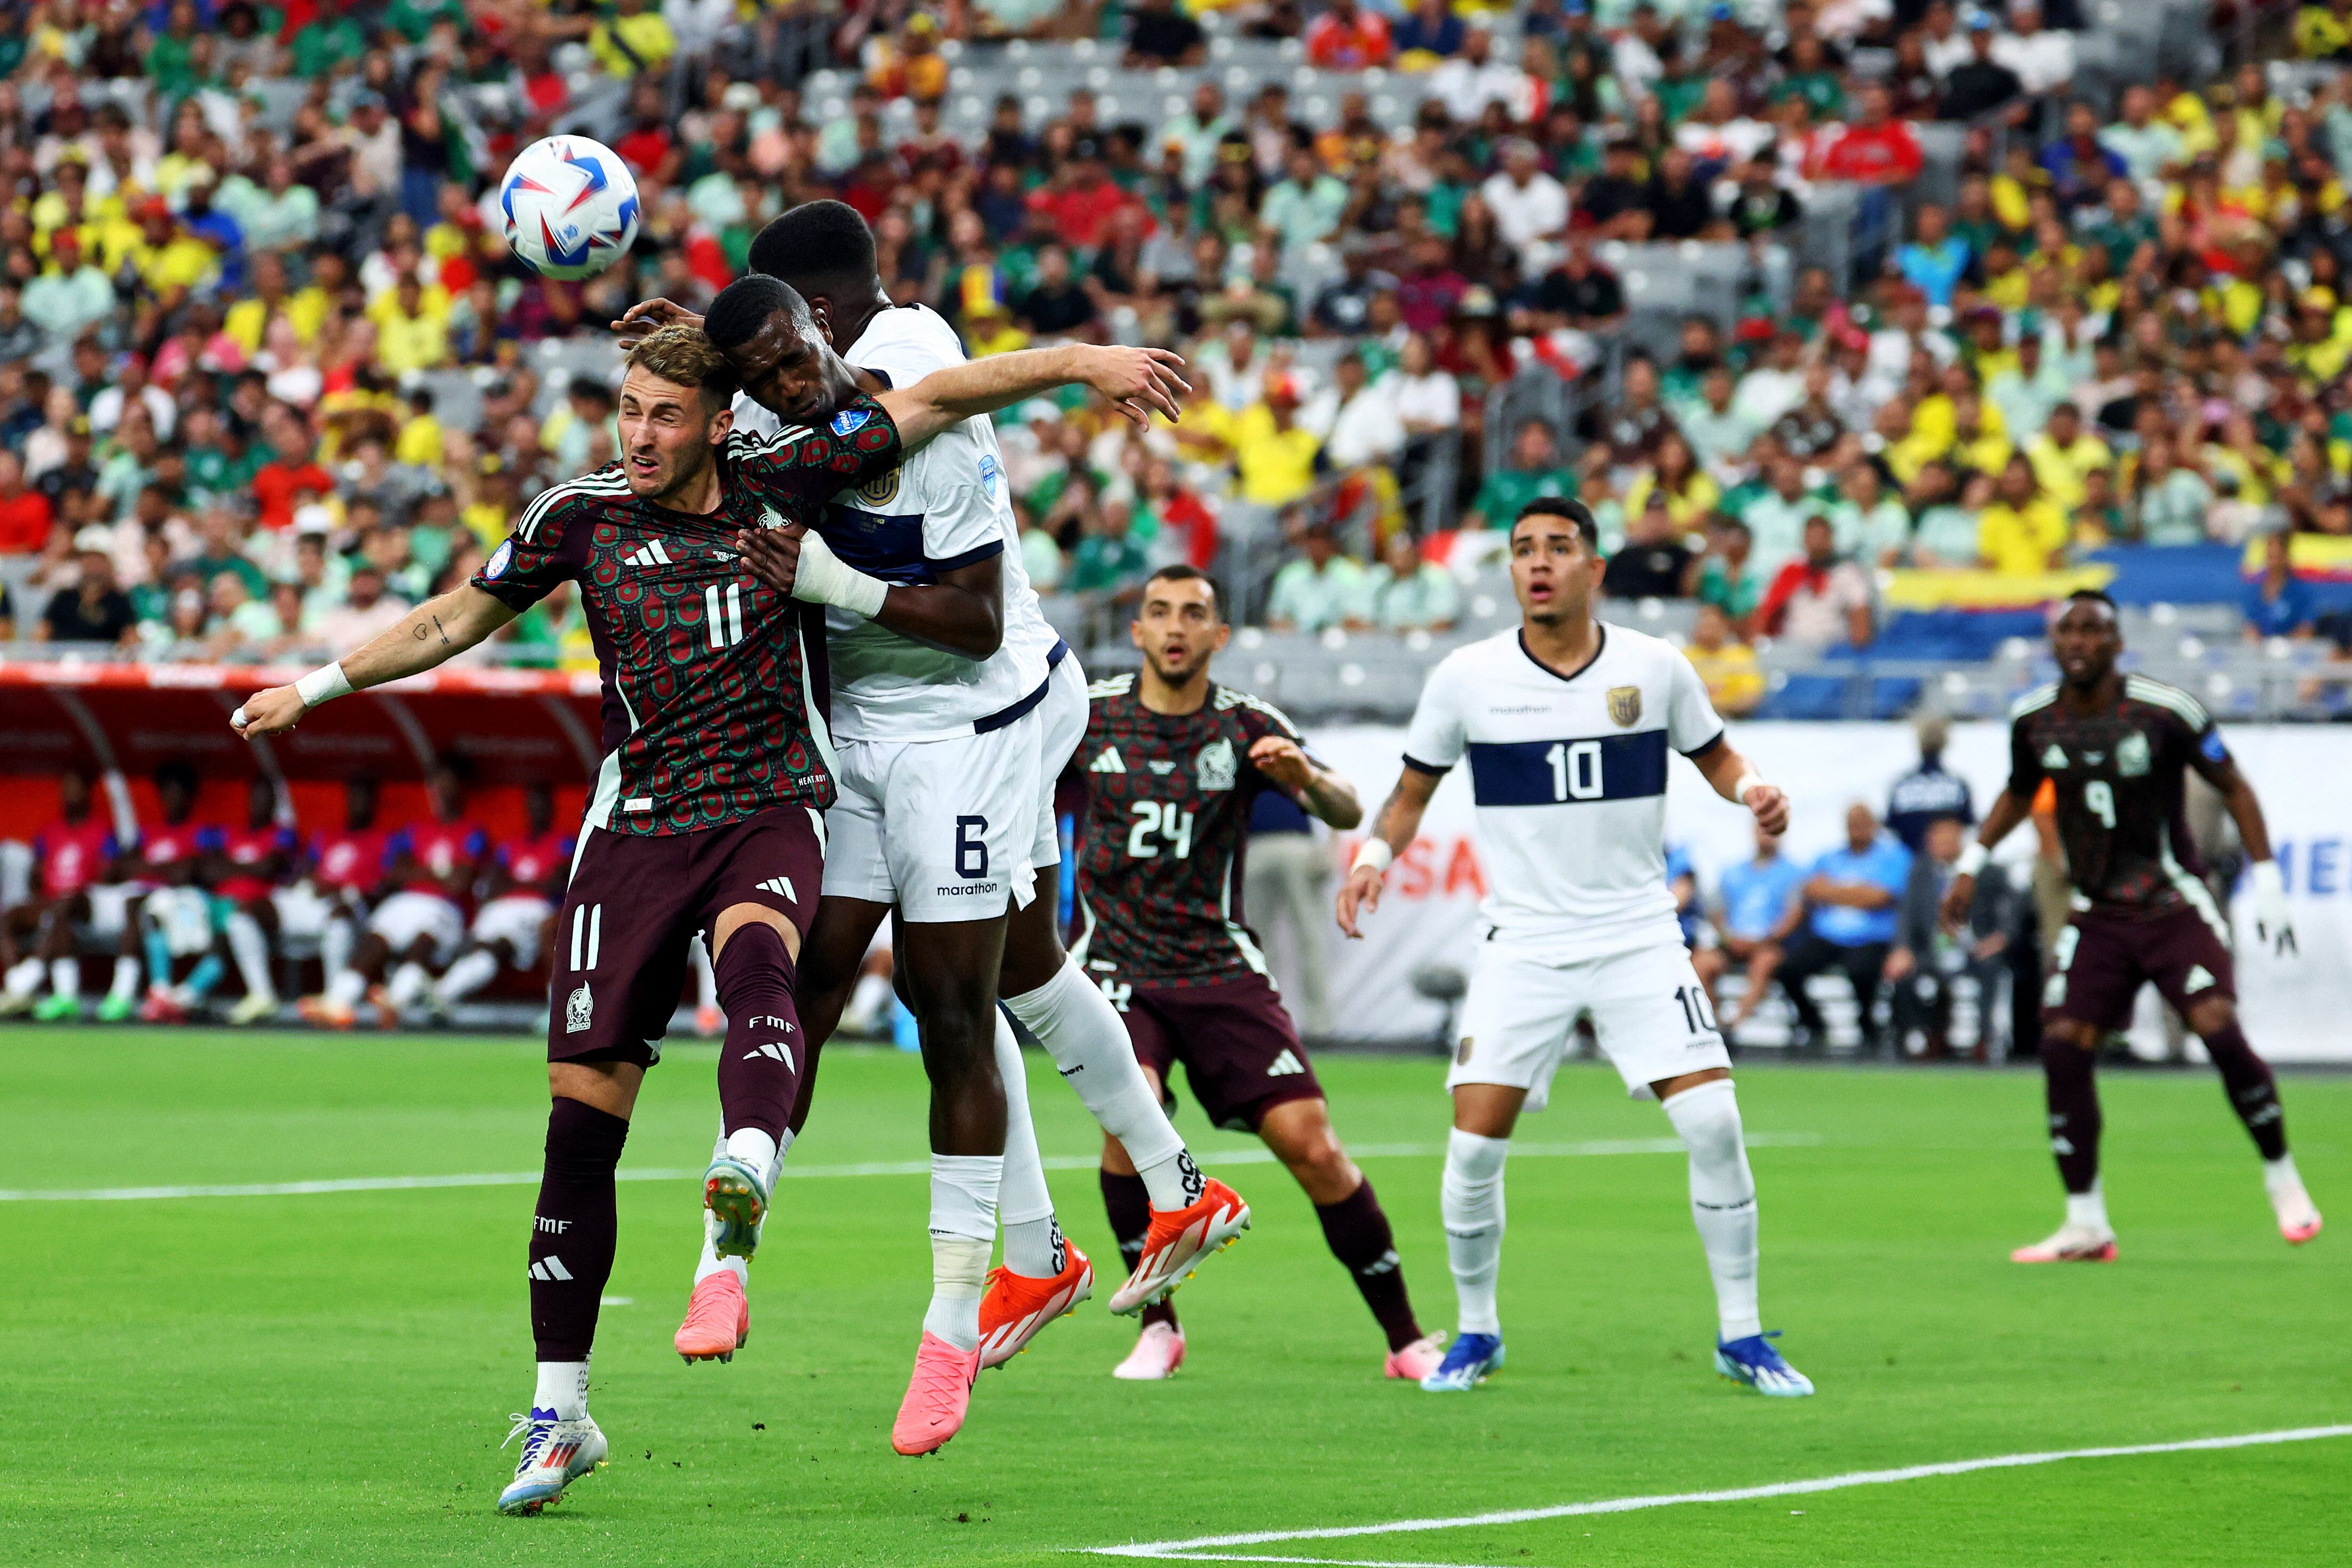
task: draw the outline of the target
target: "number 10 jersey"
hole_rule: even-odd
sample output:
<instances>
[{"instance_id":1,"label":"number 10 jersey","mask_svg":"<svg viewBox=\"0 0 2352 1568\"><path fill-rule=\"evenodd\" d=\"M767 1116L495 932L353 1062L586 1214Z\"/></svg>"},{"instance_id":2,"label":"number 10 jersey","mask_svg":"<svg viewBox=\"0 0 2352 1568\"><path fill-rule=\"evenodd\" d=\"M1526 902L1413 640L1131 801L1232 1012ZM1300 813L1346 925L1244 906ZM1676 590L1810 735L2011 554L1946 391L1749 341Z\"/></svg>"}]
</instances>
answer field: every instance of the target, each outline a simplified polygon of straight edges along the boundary
<instances>
[{"instance_id":1,"label":"number 10 jersey","mask_svg":"<svg viewBox=\"0 0 2352 1568\"><path fill-rule=\"evenodd\" d=\"M1664 867L1665 791L1670 750L1696 758L1720 742L1724 729L1694 668L1672 644L1623 627L1601 625L1599 649L1581 669L1563 674L1530 655L1517 627L1456 649L1431 672L1407 733L1405 767L1441 775L1466 758L1476 810L1476 834L1490 892L1481 910L1499 940L1541 943L1559 962L1597 956L1662 940L1679 948L1681 940Z\"/></svg>"}]
</instances>

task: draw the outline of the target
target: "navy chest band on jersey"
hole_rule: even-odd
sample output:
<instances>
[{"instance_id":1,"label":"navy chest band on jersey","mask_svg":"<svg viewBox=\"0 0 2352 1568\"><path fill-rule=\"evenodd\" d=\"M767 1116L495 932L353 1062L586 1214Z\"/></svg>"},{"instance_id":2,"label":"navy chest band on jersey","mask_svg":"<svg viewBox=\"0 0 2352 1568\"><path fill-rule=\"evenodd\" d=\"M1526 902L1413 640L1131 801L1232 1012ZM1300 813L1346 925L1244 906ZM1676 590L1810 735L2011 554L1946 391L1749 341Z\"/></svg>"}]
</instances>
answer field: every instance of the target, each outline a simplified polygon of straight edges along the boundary
<instances>
[{"instance_id":1,"label":"navy chest band on jersey","mask_svg":"<svg viewBox=\"0 0 2352 1568\"><path fill-rule=\"evenodd\" d=\"M994 542L949 560L932 560L924 554L923 527L926 514L877 514L834 503L825 504L818 528L827 542L845 563L895 586L923 586L936 583L941 574L1003 552L1002 542Z\"/></svg>"},{"instance_id":2,"label":"navy chest band on jersey","mask_svg":"<svg viewBox=\"0 0 2352 1568\"><path fill-rule=\"evenodd\" d=\"M1481 807L1529 806L1654 797L1664 794L1667 771L1667 739L1663 729L1579 739L1550 739L1507 742L1471 742L1467 746L1475 804Z\"/></svg>"}]
</instances>

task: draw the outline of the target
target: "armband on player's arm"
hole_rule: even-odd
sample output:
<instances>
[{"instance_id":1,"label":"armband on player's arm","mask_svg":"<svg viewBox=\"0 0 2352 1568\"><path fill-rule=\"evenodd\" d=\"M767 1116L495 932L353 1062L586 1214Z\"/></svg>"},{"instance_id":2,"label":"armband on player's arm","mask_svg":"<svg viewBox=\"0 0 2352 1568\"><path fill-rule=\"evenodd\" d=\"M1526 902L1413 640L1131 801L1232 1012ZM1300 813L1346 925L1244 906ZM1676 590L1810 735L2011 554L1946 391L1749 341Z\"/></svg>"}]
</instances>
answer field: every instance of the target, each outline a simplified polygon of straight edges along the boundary
<instances>
[{"instance_id":1,"label":"armband on player's arm","mask_svg":"<svg viewBox=\"0 0 2352 1568\"><path fill-rule=\"evenodd\" d=\"M881 580L847 564L837 556L820 534L811 530L801 537L792 596L800 601L840 607L868 620L880 614L889 587Z\"/></svg>"}]
</instances>

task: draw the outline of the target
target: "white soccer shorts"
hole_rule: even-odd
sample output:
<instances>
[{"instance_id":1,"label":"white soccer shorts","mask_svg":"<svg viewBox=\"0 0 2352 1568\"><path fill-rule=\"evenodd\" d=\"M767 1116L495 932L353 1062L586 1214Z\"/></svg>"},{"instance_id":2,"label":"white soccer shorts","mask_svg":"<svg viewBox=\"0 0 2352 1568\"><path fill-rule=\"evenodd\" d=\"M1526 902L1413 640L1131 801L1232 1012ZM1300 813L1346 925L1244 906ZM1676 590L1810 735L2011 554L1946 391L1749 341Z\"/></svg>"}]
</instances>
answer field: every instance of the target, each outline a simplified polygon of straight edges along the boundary
<instances>
[{"instance_id":1,"label":"white soccer shorts","mask_svg":"<svg viewBox=\"0 0 2352 1568\"><path fill-rule=\"evenodd\" d=\"M420 937L431 939L435 965L446 966L454 959L466 935L465 917L457 905L444 897L415 889L403 889L387 897L368 920L366 930L384 940L395 956L404 953Z\"/></svg>"},{"instance_id":2,"label":"white soccer shorts","mask_svg":"<svg viewBox=\"0 0 2352 1568\"><path fill-rule=\"evenodd\" d=\"M1652 1082L1712 1068L1728 1068L1730 1058L1686 952L1676 939L1659 941L1602 957L1561 962L1544 952L1497 939L1481 944L1460 1020L1456 1047L1445 1079L1448 1091L1464 1083L1501 1084L1528 1089L1525 1110L1540 1110L1580 1017L1590 1020L1598 1041L1634 1098L1650 1098Z\"/></svg>"},{"instance_id":3,"label":"white soccer shorts","mask_svg":"<svg viewBox=\"0 0 2352 1568\"><path fill-rule=\"evenodd\" d=\"M981 733L926 741L853 740L836 742L836 801L827 813L824 894L898 905L906 921L935 923L992 920L1033 901L1039 868L1058 863L1060 852L1053 806L1054 785L1084 734L1087 716L1086 681L1074 655L1055 666L1038 706L1010 724Z\"/></svg>"},{"instance_id":4,"label":"white soccer shorts","mask_svg":"<svg viewBox=\"0 0 2352 1568\"><path fill-rule=\"evenodd\" d=\"M278 918L279 940L289 953L308 954L315 952L331 922L338 917L350 917L352 911L340 896L325 893L307 879L272 890L271 900Z\"/></svg>"},{"instance_id":5,"label":"white soccer shorts","mask_svg":"<svg viewBox=\"0 0 2352 1568\"><path fill-rule=\"evenodd\" d=\"M117 943L124 933L130 903L142 890L137 885L124 883L94 884L85 889L89 901L90 916L86 931L89 940L100 943Z\"/></svg>"},{"instance_id":6,"label":"white soccer shorts","mask_svg":"<svg viewBox=\"0 0 2352 1568\"><path fill-rule=\"evenodd\" d=\"M554 905L538 894L512 893L488 900L476 914L471 928L472 940L486 946L502 940L511 949L516 968L526 972L535 968L539 959L541 935L545 921L553 912Z\"/></svg>"}]
</instances>

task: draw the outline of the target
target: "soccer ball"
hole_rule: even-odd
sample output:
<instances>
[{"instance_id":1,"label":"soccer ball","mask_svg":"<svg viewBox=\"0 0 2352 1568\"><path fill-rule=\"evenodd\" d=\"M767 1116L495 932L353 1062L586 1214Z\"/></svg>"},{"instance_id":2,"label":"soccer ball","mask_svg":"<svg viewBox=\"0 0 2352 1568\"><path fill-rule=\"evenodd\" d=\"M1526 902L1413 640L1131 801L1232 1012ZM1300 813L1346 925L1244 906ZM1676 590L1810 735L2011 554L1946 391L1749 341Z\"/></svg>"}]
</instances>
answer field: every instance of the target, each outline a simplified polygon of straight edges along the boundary
<instances>
[{"instance_id":1,"label":"soccer ball","mask_svg":"<svg viewBox=\"0 0 2352 1568\"><path fill-rule=\"evenodd\" d=\"M603 144L582 136L557 136L536 142L516 156L500 183L499 201L505 219L505 237L516 256L541 275L558 279L581 279L601 272L630 249L639 228L639 198L633 177L622 158Z\"/></svg>"}]
</instances>

